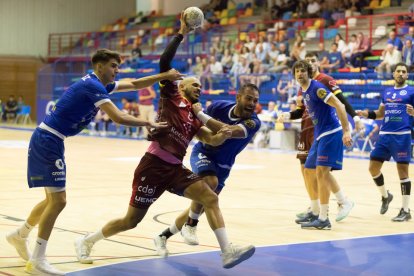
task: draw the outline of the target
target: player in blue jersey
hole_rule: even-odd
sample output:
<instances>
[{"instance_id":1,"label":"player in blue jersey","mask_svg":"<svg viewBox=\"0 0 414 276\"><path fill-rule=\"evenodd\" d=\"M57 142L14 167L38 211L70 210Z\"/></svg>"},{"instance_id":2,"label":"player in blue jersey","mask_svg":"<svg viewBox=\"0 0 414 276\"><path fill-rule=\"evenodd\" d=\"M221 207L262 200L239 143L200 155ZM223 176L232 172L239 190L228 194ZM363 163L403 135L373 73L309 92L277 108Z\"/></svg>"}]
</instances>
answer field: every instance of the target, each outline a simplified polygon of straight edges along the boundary
<instances>
[{"instance_id":1,"label":"player in blue jersey","mask_svg":"<svg viewBox=\"0 0 414 276\"><path fill-rule=\"evenodd\" d=\"M384 119L379 134L379 138L374 149L371 153L370 158L369 171L382 196L382 202L380 210L380 214L386 214L390 203L393 199L393 195L387 190L384 184L384 178L381 169L384 161L388 161L392 157L396 160L402 195L402 207L397 216L391 220L397 222L408 221L411 217L409 206L411 183L409 176L409 164L411 157L411 128L413 123L414 109L414 88L407 85L408 73L408 66L404 63L399 63L394 66L393 76L395 83L394 87L385 89L382 96L382 101L378 109L374 111L357 111L362 116L372 119Z\"/></svg>"},{"instance_id":2,"label":"player in blue jersey","mask_svg":"<svg viewBox=\"0 0 414 276\"><path fill-rule=\"evenodd\" d=\"M309 174L312 170L316 169L316 177L318 185L318 191L320 202L320 210L318 218L311 221L300 226L304 229L331 229L331 225L328 217L328 211L330 190L336 181L330 172L332 170L342 170L343 148L343 142L346 146L350 146L352 142L350 134L349 125L344 105L339 100L328 88L318 81L311 79L312 73L312 65L305 61L299 61L293 66L292 70L296 80L301 85L303 100L314 125L314 134L315 140L312 145L305 163L304 175Z\"/></svg>"},{"instance_id":3,"label":"player in blue jersey","mask_svg":"<svg viewBox=\"0 0 414 276\"><path fill-rule=\"evenodd\" d=\"M156 123L138 119L119 110L112 102L109 97L109 93L113 91L129 91L142 88L164 79L173 80L181 79L182 75L174 70L161 74L131 81L114 81L119 69L121 59L118 53L104 49L100 49L92 56L93 73L86 75L67 89L51 112L37 128L33 133L30 142L28 152L28 171L27 176L29 188L44 187L46 198L35 206L24 224L16 230L7 235L8 242L15 247L19 255L27 262L25 271L31 274L64 275L64 273L56 269L48 263L45 256L46 246L57 217L66 205L66 167L64 155L64 139L77 134L87 127L100 108L116 123L131 126L144 126L156 128L163 128L167 127L166 123ZM39 225L38 236L33 254L28 249L28 236L30 232L37 224Z\"/></svg>"},{"instance_id":4,"label":"player in blue jersey","mask_svg":"<svg viewBox=\"0 0 414 276\"><path fill-rule=\"evenodd\" d=\"M259 92L257 87L252 84L246 84L240 88L236 97L236 102L224 101L215 101L208 107L205 114L201 110L201 105L194 106L194 112L200 116L210 116L219 121L230 126L233 136L220 146L215 147L199 142L193 148L190 159L192 171L201 176L216 193L220 194L230 173L236 157L247 145L252 139L255 134L260 128L261 123L257 116L254 112L254 108L259 98ZM160 256L164 257L168 256L168 251L166 247L166 240L173 235L180 231L186 243L192 245L198 245L198 240L196 233L196 229L199 217L203 212L203 206L193 200L190 207L178 216L173 224L159 235L154 238L154 243ZM220 129L220 124L212 125L213 121L207 121L207 127L214 129Z\"/></svg>"}]
</instances>

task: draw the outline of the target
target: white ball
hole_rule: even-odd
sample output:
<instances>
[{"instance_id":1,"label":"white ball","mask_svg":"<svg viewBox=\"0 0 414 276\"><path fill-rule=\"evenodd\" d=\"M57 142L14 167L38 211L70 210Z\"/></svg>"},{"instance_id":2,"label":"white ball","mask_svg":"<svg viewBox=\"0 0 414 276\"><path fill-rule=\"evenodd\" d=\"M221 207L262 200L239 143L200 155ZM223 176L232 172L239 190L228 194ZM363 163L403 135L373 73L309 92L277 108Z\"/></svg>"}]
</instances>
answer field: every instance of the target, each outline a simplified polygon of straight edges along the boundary
<instances>
[{"instance_id":1,"label":"white ball","mask_svg":"<svg viewBox=\"0 0 414 276\"><path fill-rule=\"evenodd\" d=\"M204 20L204 16L202 10L197 7L188 7L184 12L184 18L186 23L189 28L194 29L198 28L202 26Z\"/></svg>"}]
</instances>

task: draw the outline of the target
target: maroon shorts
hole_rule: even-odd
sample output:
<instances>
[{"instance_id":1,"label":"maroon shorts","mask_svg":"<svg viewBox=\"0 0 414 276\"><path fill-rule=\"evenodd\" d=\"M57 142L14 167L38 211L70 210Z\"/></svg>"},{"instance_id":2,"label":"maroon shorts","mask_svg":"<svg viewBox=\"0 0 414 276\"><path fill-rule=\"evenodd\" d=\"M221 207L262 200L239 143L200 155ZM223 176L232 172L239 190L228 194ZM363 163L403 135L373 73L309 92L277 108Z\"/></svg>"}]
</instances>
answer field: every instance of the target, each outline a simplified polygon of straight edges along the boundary
<instances>
[{"instance_id":1,"label":"maroon shorts","mask_svg":"<svg viewBox=\"0 0 414 276\"><path fill-rule=\"evenodd\" d=\"M314 128L312 127L313 128L308 128L303 130L300 134L300 136L297 149L298 149L297 155L296 158L300 160L303 165L308 155L310 149L313 143L314 137Z\"/></svg>"},{"instance_id":2,"label":"maroon shorts","mask_svg":"<svg viewBox=\"0 0 414 276\"><path fill-rule=\"evenodd\" d=\"M148 209L162 194L165 190L182 196L187 187L196 182L203 179L181 164L171 164L166 162L154 155L147 153L145 153L135 171L132 186L132 193L130 201L130 205L137 208Z\"/></svg>"}]
</instances>

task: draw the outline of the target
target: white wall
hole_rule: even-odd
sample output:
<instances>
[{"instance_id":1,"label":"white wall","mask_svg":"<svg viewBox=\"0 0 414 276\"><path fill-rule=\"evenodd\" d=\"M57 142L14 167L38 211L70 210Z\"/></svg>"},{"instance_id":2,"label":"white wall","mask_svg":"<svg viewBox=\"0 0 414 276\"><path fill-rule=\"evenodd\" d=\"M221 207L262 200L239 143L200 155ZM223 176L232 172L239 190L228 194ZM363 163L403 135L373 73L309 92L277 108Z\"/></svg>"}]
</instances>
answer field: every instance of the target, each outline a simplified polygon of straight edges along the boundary
<instances>
[{"instance_id":1,"label":"white wall","mask_svg":"<svg viewBox=\"0 0 414 276\"><path fill-rule=\"evenodd\" d=\"M136 8L136 0L29 0L0 0L0 35L1 39L0 48L0 55L16 55L47 56L48 39L49 33L78 32L82 32L99 31L103 25L114 22L121 17L135 14Z\"/></svg>"}]
</instances>

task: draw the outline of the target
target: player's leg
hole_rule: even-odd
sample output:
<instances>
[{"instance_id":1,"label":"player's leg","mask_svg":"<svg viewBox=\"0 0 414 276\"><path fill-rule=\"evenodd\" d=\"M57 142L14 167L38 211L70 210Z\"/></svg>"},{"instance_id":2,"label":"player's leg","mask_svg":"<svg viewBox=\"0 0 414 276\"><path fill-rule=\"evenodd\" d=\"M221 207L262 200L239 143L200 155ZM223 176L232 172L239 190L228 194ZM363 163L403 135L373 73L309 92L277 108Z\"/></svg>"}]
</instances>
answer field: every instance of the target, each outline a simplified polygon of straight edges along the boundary
<instances>
[{"instance_id":1,"label":"player's leg","mask_svg":"<svg viewBox=\"0 0 414 276\"><path fill-rule=\"evenodd\" d=\"M25 271L31 274L43 274L64 275L64 273L56 269L47 262L46 257L46 250L48 242L56 220L59 215L66 205L66 192L64 188L46 187L47 199L46 204L40 216L38 224L38 235L33 253L26 265ZM35 220L42 208L42 204L39 205L35 211L33 217Z\"/></svg>"},{"instance_id":2,"label":"player's leg","mask_svg":"<svg viewBox=\"0 0 414 276\"><path fill-rule=\"evenodd\" d=\"M390 144L389 135L380 135L375 147L375 149L371 152L370 156L369 171L381 195L381 201L380 214L385 214L387 211L390 203L393 199L393 195L389 192L385 185L384 177L381 171L382 166L384 161L389 160L391 156L389 149Z\"/></svg>"},{"instance_id":3,"label":"player's leg","mask_svg":"<svg viewBox=\"0 0 414 276\"><path fill-rule=\"evenodd\" d=\"M409 178L409 164L411 157L411 135L409 134L407 135L392 135L394 140L392 151L394 160L396 160L397 164L397 168L400 181L401 192L402 196L402 207L398 215L391 220L397 222L407 221L411 219L409 205L411 190L411 182Z\"/></svg>"},{"instance_id":4,"label":"player's leg","mask_svg":"<svg viewBox=\"0 0 414 276\"><path fill-rule=\"evenodd\" d=\"M184 190L184 195L187 197L198 202L203 205L207 219L211 228L214 232L219 243L222 253L223 268L230 268L251 257L254 253L255 247L251 245L242 247L231 244L228 239L221 211L218 202L218 195L213 191L210 188L205 182L201 180L194 183Z\"/></svg>"}]
</instances>

